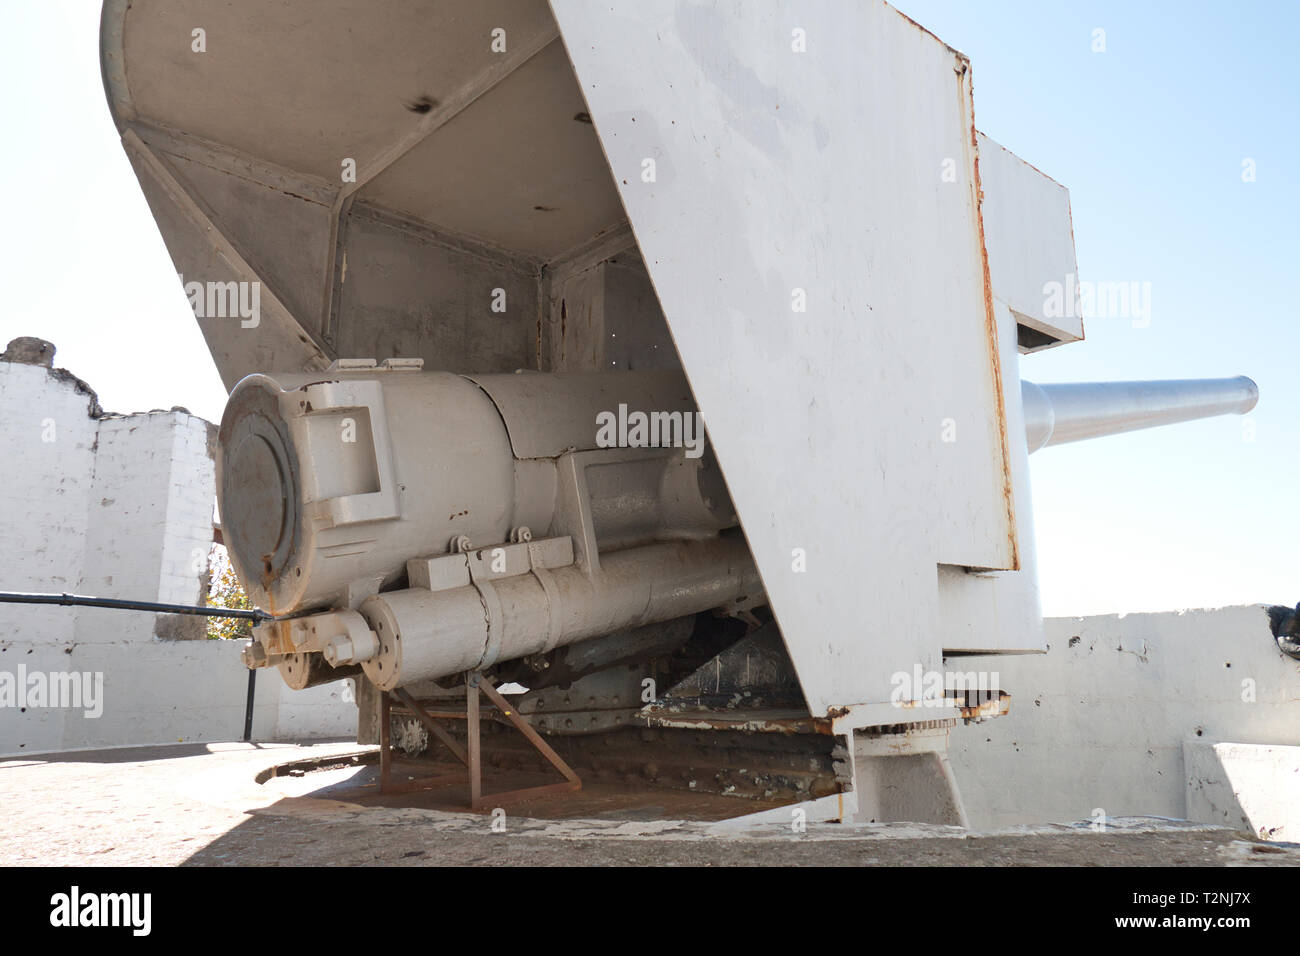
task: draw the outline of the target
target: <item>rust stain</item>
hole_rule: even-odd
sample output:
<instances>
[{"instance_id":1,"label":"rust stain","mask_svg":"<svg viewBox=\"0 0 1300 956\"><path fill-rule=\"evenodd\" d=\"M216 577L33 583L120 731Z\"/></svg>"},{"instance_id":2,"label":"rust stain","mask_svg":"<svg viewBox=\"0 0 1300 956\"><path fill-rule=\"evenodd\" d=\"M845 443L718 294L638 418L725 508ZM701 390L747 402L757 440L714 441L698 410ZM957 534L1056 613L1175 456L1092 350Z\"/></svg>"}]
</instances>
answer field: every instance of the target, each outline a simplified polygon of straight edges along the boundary
<instances>
[{"instance_id":1,"label":"rust stain","mask_svg":"<svg viewBox=\"0 0 1300 956\"><path fill-rule=\"evenodd\" d=\"M970 81L969 59L957 53L964 68L957 79L961 110L969 118L973 200L982 271L983 294L985 309L985 335L989 353L996 418L1000 442L1002 470L1002 495L1007 517L1010 570L1021 570L1015 512L1009 440L1006 423L1006 405L997 327L982 210L983 195L980 171L977 132L974 119L973 86Z\"/></svg>"},{"instance_id":2,"label":"rust stain","mask_svg":"<svg viewBox=\"0 0 1300 956\"><path fill-rule=\"evenodd\" d=\"M980 702L978 692L972 700L968 695L966 704L959 705L959 710L963 719L969 721L978 721L1003 716L1009 713L1011 696L1000 690L996 699L991 699Z\"/></svg>"}]
</instances>

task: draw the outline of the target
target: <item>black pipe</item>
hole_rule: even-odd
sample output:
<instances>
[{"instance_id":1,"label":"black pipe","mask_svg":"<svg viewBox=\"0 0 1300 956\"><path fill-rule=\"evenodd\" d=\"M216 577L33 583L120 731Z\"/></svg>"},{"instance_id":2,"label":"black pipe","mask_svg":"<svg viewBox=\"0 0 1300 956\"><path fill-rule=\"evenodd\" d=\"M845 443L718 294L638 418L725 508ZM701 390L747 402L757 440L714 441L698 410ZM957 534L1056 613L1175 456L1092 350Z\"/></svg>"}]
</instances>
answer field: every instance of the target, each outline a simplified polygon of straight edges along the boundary
<instances>
[{"instance_id":1,"label":"black pipe","mask_svg":"<svg viewBox=\"0 0 1300 956\"><path fill-rule=\"evenodd\" d=\"M15 592L0 592L0 603L12 603L69 606L84 606L197 615L211 617L251 620L256 623L276 620L275 616L258 608L248 609L229 609L213 607L126 600L73 595L68 593L53 594Z\"/></svg>"},{"instance_id":2,"label":"black pipe","mask_svg":"<svg viewBox=\"0 0 1300 956\"><path fill-rule=\"evenodd\" d=\"M245 719L243 741L251 743L254 709L254 699L257 670L250 667L248 677Z\"/></svg>"}]
</instances>

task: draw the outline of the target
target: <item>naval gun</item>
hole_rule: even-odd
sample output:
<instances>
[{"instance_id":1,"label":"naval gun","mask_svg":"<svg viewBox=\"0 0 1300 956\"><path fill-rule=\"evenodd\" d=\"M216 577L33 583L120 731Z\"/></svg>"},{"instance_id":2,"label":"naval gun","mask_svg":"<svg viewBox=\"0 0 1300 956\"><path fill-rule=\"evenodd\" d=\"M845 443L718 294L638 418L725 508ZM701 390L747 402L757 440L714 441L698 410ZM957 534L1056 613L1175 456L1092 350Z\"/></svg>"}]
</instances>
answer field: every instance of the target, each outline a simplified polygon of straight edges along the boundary
<instances>
[{"instance_id":1,"label":"naval gun","mask_svg":"<svg viewBox=\"0 0 1300 956\"><path fill-rule=\"evenodd\" d=\"M1083 321L1047 290L1078 287L1068 190L975 129L971 61L880 0L844 6L773 1L759 9L652 2L613 8L591 0L497 0L376 5L362 0L103 1L100 54L109 109L230 398L219 434L219 496L224 536L244 587L276 619L258 625L245 662L276 667L292 687L356 678L360 740L387 742L396 705L419 717L459 693L477 729L478 687L521 687L497 708L573 763L662 785L799 800L813 819L965 820L943 749L952 728L1006 711L1004 688L897 693L896 675L940 673L951 656L1042 651L1027 456L1045 445L1250 408L1257 396L1250 380L1063 386L1020 383L1019 356L1081 341Z\"/></svg>"},{"instance_id":2,"label":"naval gun","mask_svg":"<svg viewBox=\"0 0 1300 956\"><path fill-rule=\"evenodd\" d=\"M252 666L278 665L291 685L302 686L357 663L375 686L385 691L541 654L575 643L708 611L748 610L764 603L762 578L745 542L715 456L691 453L685 442L694 413L689 385L679 372L470 374L422 371L418 362L350 363L324 376L255 374L236 385L220 427L219 505L232 558L255 603L289 619L262 625L247 658ZM1251 409L1259 397L1251 379L1049 385L1022 382L1027 449ZM602 434L602 416L611 426L621 409L623 438Z\"/></svg>"}]
</instances>

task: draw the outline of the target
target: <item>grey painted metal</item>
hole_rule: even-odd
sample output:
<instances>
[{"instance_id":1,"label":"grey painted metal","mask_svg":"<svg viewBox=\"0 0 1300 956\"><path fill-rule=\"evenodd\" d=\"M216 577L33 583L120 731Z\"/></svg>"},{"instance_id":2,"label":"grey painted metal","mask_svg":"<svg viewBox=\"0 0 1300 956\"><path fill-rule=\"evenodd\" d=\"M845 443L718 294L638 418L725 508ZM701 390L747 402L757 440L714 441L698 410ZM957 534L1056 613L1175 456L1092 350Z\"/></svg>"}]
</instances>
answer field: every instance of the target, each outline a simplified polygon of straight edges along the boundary
<instances>
[{"instance_id":1,"label":"grey painted metal","mask_svg":"<svg viewBox=\"0 0 1300 956\"><path fill-rule=\"evenodd\" d=\"M552 8L679 355L702 413L812 713L890 699L893 672L942 668L936 569L941 563L988 569L1017 569L1017 541L992 294L985 261L969 61L883 2L643 3L614 7L596 0L553 0Z\"/></svg>"},{"instance_id":2,"label":"grey painted metal","mask_svg":"<svg viewBox=\"0 0 1300 956\"><path fill-rule=\"evenodd\" d=\"M539 643L549 650L594 627L626 627L633 608L594 583L629 565L647 576L626 592L656 601L678 572L647 557L668 536L681 548L699 600L770 600L814 715L835 712L837 728L898 722L889 675L941 667L944 648L1019 652L1039 647L1026 448L1082 435L1086 420L1138 421L1141 402L1086 409L1068 423L1051 387L1019 386L1015 350L1080 338L1082 322L1046 315L1043 286L1076 273L1066 190L974 130L970 62L880 0L686 4L657 0L615 6L590 0L470 0L439 5L343 0L104 0L100 54L109 106L170 254L187 281L259 283L263 313L255 325L209 316L198 321L232 399L222 437L221 501L234 561L253 597L276 613L318 611L302 625L265 624L250 659L314 681L325 646L337 662L382 658L358 621L361 607L402 606L416 633L448 633L464 646L404 649L402 671L439 671L450 653L482 663ZM718 461L592 445L591 415L606 399L639 394L652 411L704 412ZM698 563L739 511L751 550L706 570ZM342 354L421 359L444 376L392 369L325 369ZM510 372L616 372L618 385ZM483 547L501 548L509 573L484 572ZM1196 402L1159 410L1165 421L1206 413ZM665 390L624 372L671 369ZM187 50L193 27L207 30L207 52ZM518 635L519 615L542 622L540 635ZM357 425L357 443L338 440L348 420Z\"/></svg>"},{"instance_id":3,"label":"grey painted metal","mask_svg":"<svg viewBox=\"0 0 1300 956\"><path fill-rule=\"evenodd\" d=\"M885 5L774 4L759 15L736 2L689 9L651 3L621 11L563 3L487 0L439 17L419 7L325 0L313 4L237 2L213 11L193 0L105 4L104 58L121 47L132 69L105 73L123 135L135 132L140 173L169 247L188 275L216 268L199 237L207 224L228 238L245 266L271 283L302 337L208 322L203 329L227 383L249 372L293 370L337 354L421 355L429 365L475 375L529 366L575 369L672 367L681 353L732 485L745 486L748 539L781 593L773 598L816 709L888 698L891 670L941 663L935 604L935 565L1014 568L1018 564L1000 379L979 220L980 193L967 61ZM634 543L639 495L617 495L597 453L575 452L555 462L559 509L580 566L596 572L605 542ZM368 544L359 536L369 522L339 533L332 564L368 564L378 548L420 557L392 526ZM176 40L200 22L214 38L250 34L241 44L211 42L207 54L177 56ZM348 605L397 579L344 581L323 591ZM879 590L866 608L839 584L848 573ZM338 181L340 157L358 160L356 185ZM963 440L945 445L938 437L947 419L958 420ZM506 291L507 312L489 313L487 291ZM509 36L505 54L488 47L493 28ZM807 55L790 45L796 26L812 44ZM796 287L809 294L809 312L791 309ZM645 158L657 161L656 183L641 179ZM407 108L424 94L434 101L423 114ZM174 186L194 195L201 222ZM294 332L277 307L273 328ZM938 179L950 158L955 179Z\"/></svg>"},{"instance_id":4,"label":"grey painted metal","mask_svg":"<svg viewBox=\"0 0 1300 956\"><path fill-rule=\"evenodd\" d=\"M391 370L387 372L338 370L324 375L248 376L232 393L219 431L218 500L231 558L254 601L280 615L315 607L350 606L349 587L371 592L395 584L409 558L443 549L453 536L464 534L492 544L506 539L512 518L514 471L507 438L494 405L478 387L460 376ZM391 434L393 423L406 423L409 430ZM437 414L438 409L455 409L455 415Z\"/></svg>"},{"instance_id":5,"label":"grey painted metal","mask_svg":"<svg viewBox=\"0 0 1300 956\"><path fill-rule=\"evenodd\" d=\"M473 549L479 552L529 548L519 529L573 537L584 564L595 566L595 551L664 539L709 537L737 522L720 474L710 457L686 458L687 449L675 447L600 447L599 413L685 411L690 394L679 372L464 377L372 362L350 362L316 375L250 375L232 393L219 432L218 498L232 560L256 601L280 614L356 604L376 591L397 585L411 559Z\"/></svg>"},{"instance_id":6,"label":"grey painted metal","mask_svg":"<svg viewBox=\"0 0 1300 956\"><path fill-rule=\"evenodd\" d=\"M368 599L359 609L381 641L380 653L360 663L366 674L381 690L486 667L554 647L725 606L741 597L760 595L761 582L742 538L732 534L715 540L661 543L604 554L598 572L572 566L551 571L546 585L534 574L522 574L494 582L442 591L415 588L385 592Z\"/></svg>"},{"instance_id":7,"label":"grey painted metal","mask_svg":"<svg viewBox=\"0 0 1300 956\"><path fill-rule=\"evenodd\" d=\"M1254 408L1259 398L1258 386L1250 378L1239 376L1221 379L1080 383L1038 385L1027 381L1022 382L1026 440L1031 452L1050 446L1159 426L1228 414L1245 414Z\"/></svg>"},{"instance_id":8,"label":"grey painted metal","mask_svg":"<svg viewBox=\"0 0 1300 956\"><path fill-rule=\"evenodd\" d=\"M528 373L466 376L489 395L501 414L510 435L512 448L517 458L554 458L568 451L595 448L597 414L617 411L620 404L645 412L674 413L679 416L695 413L696 407L684 376L678 371L637 372L630 378L617 374L565 373Z\"/></svg>"},{"instance_id":9,"label":"grey painted metal","mask_svg":"<svg viewBox=\"0 0 1300 956\"><path fill-rule=\"evenodd\" d=\"M944 651L991 653L1030 652L1045 650L1036 561L1036 548L1028 450L1023 442L1012 440L1011 445L1011 472L1019 548L1020 570L974 571L957 565L941 564L938 569L937 604ZM1008 436L1024 435L1025 423L1019 367L1018 326L1017 315L999 299L995 302L1003 376L1003 391Z\"/></svg>"},{"instance_id":10,"label":"grey painted metal","mask_svg":"<svg viewBox=\"0 0 1300 956\"><path fill-rule=\"evenodd\" d=\"M1067 189L982 133L978 136L984 236L994 296L1010 307L1017 323L1036 333L1025 348L1027 352L1083 339L1083 325L1080 310L1062 308L1059 314L1047 311L1047 291L1053 284L1062 290L1077 288L1077 271L1069 194Z\"/></svg>"}]
</instances>

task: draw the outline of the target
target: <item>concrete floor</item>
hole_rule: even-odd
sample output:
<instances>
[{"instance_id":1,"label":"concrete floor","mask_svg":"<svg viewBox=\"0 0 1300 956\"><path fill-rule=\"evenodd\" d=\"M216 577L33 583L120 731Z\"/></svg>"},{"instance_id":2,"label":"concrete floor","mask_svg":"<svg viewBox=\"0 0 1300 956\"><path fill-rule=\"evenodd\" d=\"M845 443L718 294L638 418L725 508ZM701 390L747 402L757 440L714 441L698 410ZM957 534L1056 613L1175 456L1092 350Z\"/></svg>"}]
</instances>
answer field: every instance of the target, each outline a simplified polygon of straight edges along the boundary
<instances>
[{"instance_id":1,"label":"concrete floor","mask_svg":"<svg viewBox=\"0 0 1300 956\"><path fill-rule=\"evenodd\" d=\"M977 832L939 826L810 824L801 834L782 824L720 829L717 824L660 818L680 806L673 798L620 802L603 793L588 793L589 818L529 819L547 808L524 805L507 813L503 832L494 832L492 816L449 811L432 798L397 801L374 794L372 767L345 767L256 782L266 769L288 762L357 752L354 742L322 744L210 744L93 751L0 760L0 807L4 807L5 839L0 842L0 865L574 865L1300 865L1300 845L1262 844L1231 830L1146 818L1119 819L1103 834L1079 824Z\"/></svg>"}]
</instances>

